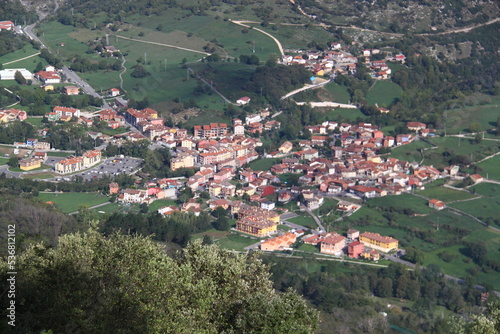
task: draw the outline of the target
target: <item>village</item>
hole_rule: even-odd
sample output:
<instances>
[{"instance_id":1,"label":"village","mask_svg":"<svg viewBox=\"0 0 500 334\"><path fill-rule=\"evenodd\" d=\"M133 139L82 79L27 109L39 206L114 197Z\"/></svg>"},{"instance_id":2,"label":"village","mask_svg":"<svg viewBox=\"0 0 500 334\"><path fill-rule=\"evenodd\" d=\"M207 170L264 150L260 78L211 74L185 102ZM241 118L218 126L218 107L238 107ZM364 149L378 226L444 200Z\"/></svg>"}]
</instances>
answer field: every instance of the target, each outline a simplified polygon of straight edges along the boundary
<instances>
[{"instance_id":1,"label":"village","mask_svg":"<svg viewBox=\"0 0 500 334\"><path fill-rule=\"evenodd\" d=\"M309 213L321 207L327 197L338 200L336 210L344 215L349 215L359 210L367 199L405 193L424 188L426 183L442 178L465 178L459 172L458 166L450 166L441 171L433 167L399 160L379 154L380 149L400 146L435 135L424 123L410 122L406 124L409 133L388 137L375 125L367 123L351 124L328 121L305 128L310 134L310 140L284 141L275 152L256 153L262 142L255 134L281 127L281 123L271 118L271 111L267 109L247 115L245 119L233 119L231 125L218 123L195 126L190 134L186 129L165 126L164 121L155 110L148 108L138 110L124 107L118 99L111 108L84 115L76 108L56 107L45 116L49 122L68 122L77 126L90 126L95 119L106 122L110 128L128 127L130 131L111 136L89 131L88 135L106 145L116 145L143 140L170 150L172 157L169 164L172 170L191 169L197 172L186 178L142 179L139 187L121 189L115 181L109 185L109 194L117 196L117 201L123 203L150 204L159 199L177 199L181 190L188 188L194 196L188 202L159 208L158 213L165 216L177 212L188 212L198 215L204 210L212 211L220 207L237 220L232 231L259 239L257 247L264 251L286 251L301 243L317 246L318 252L338 257L359 258L378 261L381 253L398 252L398 240L372 232L347 231L345 235L324 229L320 222L315 230L297 227L289 231L279 230L279 226L290 224L285 220L288 210L282 205L295 201L300 210ZM57 175L69 177L95 167L103 158L101 151L95 148L78 156L71 156L57 161L52 169ZM31 155L19 161L19 168L26 172L41 167L51 149L49 143L36 139L28 139L26 143L14 143L17 147L32 148ZM0 112L4 124L17 120L23 121L26 116L22 110L8 109ZM248 164L258 159L277 159L281 162L264 171L252 170ZM285 174L298 174L298 185L288 186L279 177ZM429 207L440 210L446 206L443 202L434 199L428 202ZM208 193L209 198L205 206L200 200L200 193ZM326 146L331 151L328 157L320 153ZM473 182L481 182L479 177Z\"/></svg>"},{"instance_id":2,"label":"village","mask_svg":"<svg viewBox=\"0 0 500 334\"><path fill-rule=\"evenodd\" d=\"M360 54L354 55L348 51L346 46L339 43L331 43L329 50L319 51L289 50L291 54L287 54L280 58L279 63L286 65L303 65L318 77L330 76L334 77L339 74L346 75L353 75L356 73L359 59L364 60L363 64L368 70L369 75L373 78L379 80L384 80L389 79L392 72L387 63L389 61L401 63L405 62L406 56L400 53L395 55L390 52L386 53L378 49L363 49Z\"/></svg>"}]
</instances>

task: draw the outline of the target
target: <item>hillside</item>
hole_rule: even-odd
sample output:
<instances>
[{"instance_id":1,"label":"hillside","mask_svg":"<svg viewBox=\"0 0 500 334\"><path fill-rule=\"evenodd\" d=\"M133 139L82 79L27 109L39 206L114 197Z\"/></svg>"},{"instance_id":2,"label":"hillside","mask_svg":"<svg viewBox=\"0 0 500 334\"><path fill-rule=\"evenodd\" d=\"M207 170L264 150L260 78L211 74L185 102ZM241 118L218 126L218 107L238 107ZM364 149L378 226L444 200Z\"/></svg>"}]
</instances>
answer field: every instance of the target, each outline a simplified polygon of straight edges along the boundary
<instances>
[{"instance_id":1,"label":"hillside","mask_svg":"<svg viewBox=\"0 0 500 334\"><path fill-rule=\"evenodd\" d=\"M346 1L316 0L299 0L295 2L302 7L307 14L316 16L317 20L334 24L344 24L358 26L379 31L387 31L396 33L434 31L442 31L482 23L497 17L499 12L499 3L492 1L474 1L418 0L397 1L379 0L372 1L364 0Z\"/></svg>"}]
</instances>

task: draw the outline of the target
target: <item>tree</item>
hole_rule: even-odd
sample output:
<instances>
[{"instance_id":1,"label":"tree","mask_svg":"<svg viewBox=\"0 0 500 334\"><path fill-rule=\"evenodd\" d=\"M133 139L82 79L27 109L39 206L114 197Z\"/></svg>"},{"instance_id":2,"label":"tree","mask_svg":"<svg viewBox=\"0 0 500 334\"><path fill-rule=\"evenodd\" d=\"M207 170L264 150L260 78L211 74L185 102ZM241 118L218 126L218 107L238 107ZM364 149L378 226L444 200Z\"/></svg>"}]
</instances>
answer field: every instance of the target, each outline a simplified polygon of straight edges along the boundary
<instances>
[{"instance_id":1,"label":"tree","mask_svg":"<svg viewBox=\"0 0 500 334\"><path fill-rule=\"evenodd\" d=\"M12 157L8 160L7 164L8 166L13 167L18 167L19 165L19 160L21 160L17 157Z\"/></svg>"},{"instance_id":2,"label":"tree","mask_svg":"<svg viewBox=\"0 0 500 334\"><path fill-rule=\"evenodd\" d=\"M141 203L140 206L140 212L143 213L147 213L148 211L148 207L147 203Z\"/></svg>"},{"instance_id":3,"label":"tree","mask_svg":"<svg viewBox=\"0 0 500 334\"><path fill-rule=\"evenodd\" d=\"M227 231L230 229L230 225L228 220L226 216L221 216L217 218L217 219L214 223L214 228L221 231Z\"/></svg>"},{"instance_id":4,"label":"tree","mask_svg":"<svg viewBox=\"0 0 500 334\"><path fill-rule=\"evenodd\" d=\"M137 64L133 66L134 70L131 74L132 77L137 78L143 78L150 75L150 74L142 65L138 64Z\"/></svg>"},{"instance_id":5,"label":"tree","mask_svg":"<svg viewBox=\"0 0 500 334\"><path fill-rule=\"evenodd\" d=\"M220 249L215 245L202 245L201 239L192 243L175 259L166 255L162 246L145 237L115 234L105 238L93 228L86 233L65 235L59 238L59 243L56 249L39 244L28 250L18 258L16 269L23 272L16 280L16 319L21 331L33 333L48 330L58 333L64 332L81 333L231 333L314 333L318 326L318 313L307 306L304 300L291 290L282 294L274 291L268 270L256 254L233 254ZM7 262L2 260L2 281L6 282ZM6 303L5 297L2 301L2 309L5 317Z\"/></svg>"},{"instance_id":6,"label":"tree","mask_svg":"<svg viewBox=\"0 0 500 334\"><path fill-rule=\"evenodd\" d=\"M20 71L16 71L15 74L15 79L17 83L21 85L25 85L27 82L26 80Z\"/></svg>"}]
</instances>

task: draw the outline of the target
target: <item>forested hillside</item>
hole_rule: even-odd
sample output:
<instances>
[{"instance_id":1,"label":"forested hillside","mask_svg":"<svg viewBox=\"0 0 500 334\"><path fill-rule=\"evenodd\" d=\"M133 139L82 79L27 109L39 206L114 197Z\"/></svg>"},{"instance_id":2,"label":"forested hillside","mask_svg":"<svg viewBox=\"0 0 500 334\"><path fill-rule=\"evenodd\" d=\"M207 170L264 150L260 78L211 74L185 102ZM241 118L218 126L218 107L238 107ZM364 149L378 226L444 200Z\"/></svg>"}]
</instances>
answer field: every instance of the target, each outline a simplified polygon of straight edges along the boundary
<instances>
[{"instance_id":1,"label":"forested hillside","mask_svg":"<svg viewBox=\"0 0 500 334\"><path fill-rule=\"evenodd\" d=\"M420 0L398 1L379 0L373 1L364 0L346 1L316 0L299 0L295 1L310 15L314 15L317 19L334 24L350 24L376 30L380 30L398 33L403 33L409 31L435 31L451 29L485 22L496 17L499 11L498 2L490 1L430 0L424 1Z\"/></svg>"}]
</instances>

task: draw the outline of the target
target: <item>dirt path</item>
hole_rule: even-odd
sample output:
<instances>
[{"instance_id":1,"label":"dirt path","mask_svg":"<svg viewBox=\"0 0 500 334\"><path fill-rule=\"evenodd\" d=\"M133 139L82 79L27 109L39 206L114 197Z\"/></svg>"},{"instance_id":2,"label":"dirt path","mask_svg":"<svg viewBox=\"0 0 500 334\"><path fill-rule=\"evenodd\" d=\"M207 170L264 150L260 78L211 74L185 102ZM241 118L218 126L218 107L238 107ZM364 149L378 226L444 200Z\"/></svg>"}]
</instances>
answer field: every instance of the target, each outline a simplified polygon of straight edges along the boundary
<instances>
[{"instance_id":1,"label":"dirt path","mask_svg":"<svg viewBox=\"0 0 500 334\"><path fill-rule=\"evenodd\" d=\"M14 63L20 61L31 58L32 57L38 56L41 53L39 52L37 53L36 53L32 55L17 59L9 62L3 63L3 65L6 65Z\"/></svg>"},{"instance_id":2,"label":"dirt path","mask_svg":"<svg viewBox=\"0 0 500 334\"><path fill-rule=\"evenodd\" d=\"M161 43L148 41L136 39L131 38L119 35L115 35L119 38L138 42L155 45L169 47L178 49L191 52L202 54L208 56L212 55L211 54L206 52L187 48Z\"/></svg>"},{"instance_id":3,"label":"dirt path","mask_svg":"<svg viewBox=\"0 0 500 334\"><path fill-rule=\"evenodd\" d=\"M126 72L127 68L126 69L125 64L126 60L124 56L122 56L123 61L122 62L121 67L124 69L120 72L119 76L120 80L120 87L122 91L126 92L126 91L123 87L123 80L122 75Z\"/></svg>"}]
</instances>

